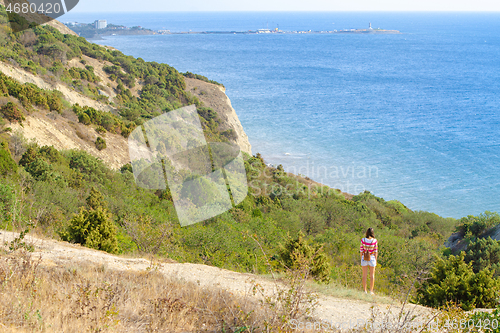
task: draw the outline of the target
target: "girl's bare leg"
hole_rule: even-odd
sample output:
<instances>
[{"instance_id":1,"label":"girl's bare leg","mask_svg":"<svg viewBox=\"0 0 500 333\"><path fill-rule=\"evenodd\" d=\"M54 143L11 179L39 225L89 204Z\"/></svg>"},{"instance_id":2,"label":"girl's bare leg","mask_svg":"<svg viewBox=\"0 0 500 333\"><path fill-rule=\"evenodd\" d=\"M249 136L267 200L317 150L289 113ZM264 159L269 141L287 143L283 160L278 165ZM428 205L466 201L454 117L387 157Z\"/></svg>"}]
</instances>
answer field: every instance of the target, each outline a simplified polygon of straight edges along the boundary
<instances>
[{"instance_id":1,"label":"girl's bare leg","mask_svg":"<svg viewBox=\"0 0 500 333\"><path fill-rule=\"evenodd\" d=\"M364 291L367 292L367 280L368 270L368 266L362 266L363 275L362 276L362 280Z\"/></svg>"},{"instance_id":2,"label":"girl's bare leg","mask_svg":"<svg viewBox=\"0 0 500 333\"><path fill-rule=\"evenodd\" d=\"M371 293L373 293L375 280L375 267L373 267L369 266L370 270L370 287ZM365 289L366 291L366 288Z\"/></svg>"}]
</instances>

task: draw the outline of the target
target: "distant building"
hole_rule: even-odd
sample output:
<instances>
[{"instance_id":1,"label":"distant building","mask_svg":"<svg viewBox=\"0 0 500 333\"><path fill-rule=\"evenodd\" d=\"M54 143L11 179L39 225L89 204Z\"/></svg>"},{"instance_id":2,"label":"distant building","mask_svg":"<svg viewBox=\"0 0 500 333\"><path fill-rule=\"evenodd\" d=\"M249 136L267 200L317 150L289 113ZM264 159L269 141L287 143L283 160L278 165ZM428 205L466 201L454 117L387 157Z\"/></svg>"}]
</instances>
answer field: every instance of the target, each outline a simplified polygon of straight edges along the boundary
<instances>
[{"instance_id":1,"label":"distant building","mask_svg":"<svg viewBox=\"0 0 500 333\"><path fill-rule=\"evenodd\" d=\"M105 29L107 26L107 21L105 20L96 20L94 23L95 29Z\"/></svg>"},{"instance_id":2,"label":"distant building","mask_svg":"<svg viewBox=\"0 0 500 333\"><path fill-rule=\"evenodd\" d=\"M370 21L369 26L369 30L373 30L371 23Z\"/></svg>"}]
</instances>

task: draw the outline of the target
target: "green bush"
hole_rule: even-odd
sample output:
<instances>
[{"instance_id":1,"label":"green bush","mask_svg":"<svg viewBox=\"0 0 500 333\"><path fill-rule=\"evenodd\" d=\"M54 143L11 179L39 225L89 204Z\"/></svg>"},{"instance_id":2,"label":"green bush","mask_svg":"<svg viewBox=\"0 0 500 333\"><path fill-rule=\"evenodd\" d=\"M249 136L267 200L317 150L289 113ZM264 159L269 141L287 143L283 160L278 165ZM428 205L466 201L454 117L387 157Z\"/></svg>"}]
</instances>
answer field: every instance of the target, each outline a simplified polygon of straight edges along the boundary
<instances>
[{"instance_id":1,"label":"green bush","mask_svg":"<svg viewBox=\"0 0 500 333\"><path fill-rule=\"evenodd\" d=\"M417 286L417 302L423 305L438 308L446 305L447 302L455 303L465 310L470 310L477 307L482 308L493 308L496 306L500 287L499 281L493 278L493 273L487 269L474 273L471 263L467 264L464 260L465 256L465 252L461 252L460 255L455 256L451 255L447 260L438 259L433 268L428 279Z\"/></svg>"},{"instance_id":2,"label":"green bush","mask_svg":"<svg viewBox=\"0 0 500 333\"><path fill-rule=\"evenodd\" d=\"M318 245L311 245L305 238L301 231L296 239L289 238L287 242L279 248L279 256L284 267L292 270L297 268L301 265L301 261L304 260L309 263L310 273L315 280L323 282L328 282L331 268L328 262L328 258L322 250L322 247Z\"/></svg>"},{"instance_id":3,"label":"green bush","mask_svg":"<svg viewBox=\"0 0 500 333\"><path fill-rule=\"evenodd\" d=\"M8 103L1 107L0 109L0 113L2 113L4 117L10 121L11 122L18 122L22 123L25 119L23 112L19 109L17 105L11 102L8 102Z\"/></svg>"},{"instance_id":4,"label":"green bush","mask_svg":"<svg viewBox=\"0 0 500 333\"><path fill-rule=\"evenodd\" d=\"M108 213L102 208L100 207L94 211L93 209L89 210L81 209L79 214L75 215L70 221L70 225L66 234L61 235L64 240L75 242L83 245L87 247L96 249L112 253L117 253L118 251L116 229L114 225L111 221Z\"/></svg>"},{"instance_id":5,"label":"green bush","mask_svg":"<svg viewBox=\"0 0 500 333\"><path fill-rule=\"evenodd\" d=\"M97 137L95 144L97 149L100 151L106 148L106 143L105 139L104 139L101 137Z\"/></svg>"},{"instance_id":6,"label":"green bush","mask_svg":"<svg viewBox=\"0 0 500 333\"><path fill-rule=\"evenodd\" d=\"M79 122L84 124L85 125L89 125L91 124L91 120L87 113L82 113L78 115L79 121Z\"/></svg>"},{"instance_id":7,"label":"green bush","mask_svg":"<svg viewBox=\"0 0 500 333\"><path fill-rule=\"evenodd\" d=\"M5 228L6 226L5 221L9 221L11 216L12 206L15 199L15 193L13 188L7 184L3 184L0 181L0 228Z\"/></svg>"},{"instance_id":8,"label":"green bush","mask_svg":"<svg viewBox=\"0 0 500 333\"><path fill-rule=\"evenodd\" d=\"M63 239L81 244L87 247L105 251L111 253L118 253L118 244L116 227L111 220L111 217L107 210L105 202L101 193L93 187L87 200L89 210L81 208L80 212L71 219L67 232L62 235Z\"/></svg>"},{"instance_id":9,"label":"green bush","mask_svg":"<svg viewBox=\"0 0 500 333\"><path fill-rule=\"evenodd\" d=\"M101 111L87 106L82 107L77 104L73 105L73 110L77 115L80 123L87 125L94 124L98 126L99 131L106 130L112 133L119 134L126 137L135 129L136 125L135 123L120 119L120 118L110 113Z\"/></svg>"},{"instance_id":10,"label":"green bush","mask_svg":"<svg viewBox=\"0 0 500 333\"><path fill-rule=\"evenodd\" d=\"M18 168L17 164L15 162L12 158L10 152L2 147L0 147L0 176L5 176L12 173L16 173Z\"/></svg>"},{"instance_id":11,"label":"green bush","mask_svg":"<svg viewBox=\"0 0 500 333\"><path fill-rule=\"evenodd\" d=\"M39 156L38 148L35 146L30 146L32 147L28 147L28 148L24 154L22 156L20 162L19 160L19 165L20 165L26 168L27 166L36 160Z\"/></svg>"},{"instance_id":12,"label":"green bush","mask_svg":"<svg viewBox=\"0 0 500 333\"><path fill-rule=\"evenodd\" d=\"M475 273L477 273L485 269L488 269L492 271L495 277L500 277L500 242L496 240L491 239L491 237L487 237L489 238L478 239L474 241L469 244L466 251L465 262L468 263L472 263L472 266Z\"/></svg>"},{"instance_id":13,"label":"green bush","mask_svg":"<svg viewBox=\"0 0 500 333\"><path fill-rule=\"evenodd\" d=\"M44 160L45 159L39 157L25 167L26 171L30 174L37 180L42 181L46 181L51 179L52 177L52 166Z\"/></svg>"},{"instance_id":14,"label":"green bush","mask_svg":"<svg viewBox=\"0 0 500 333\"><path fill-rule=\"evenodd\" d=\"M68 152L69 164L70 168L76 171L78 171L85 175L90 179L97 179L99 182L106 174L107 168L102 162L102 161L98 159L84 151L73 150Z\"/></svg>"},{"instance_id":15,"label":"green bush","mask_svg":"<svg viewBox=\"0 0 500 333\"><path fill-rule=\"evenodd\" d=\"M31 83L22 84L18 81L7 76L0 72L0 94L4 96L11 96L19 100L20 103L28 110L35 106L48 110L53 111L61 112L63 104L62 101L61 93L57 91L52 91L44 90ZM13 106L8 103L8 109L4 112L12 115L13 119L20 119L23 117L19 110L16 110Z\"/></svg>"},{"instance_id":16,"label":"green bush","mask_svg":"<svg viewBox=\"0 0 500 333\"><path fill-rule=\"evenodd\" d=\"M45 158L51 163L63 163L63 158L59 151L52 146L44 146L39 149L39 154Z\"/></svg>"},{"instance_id":17,"label":"green bush","mask_svg":"<svg viewBox=\"0 0 500 333\"><path fill-rule=\"evenodd\" d=\"M104 199L104 197L101 192L100 192L94 187L92 187L88 197L87 196L86 202L89 207L94 210L97 210L99 207L105 209L107 208L107 204Z\"/></svg>"},{"instance_id":18,"label":"green bush","mask_svg":"<svg viewBox=\"0 0 500 333\"><path fill-rule=\"evenodd\" d=\"M106 130L105 128L99 125L96 128L96 132L102 135L105 135L107 131Z\"/></svg>"}]
</instances>

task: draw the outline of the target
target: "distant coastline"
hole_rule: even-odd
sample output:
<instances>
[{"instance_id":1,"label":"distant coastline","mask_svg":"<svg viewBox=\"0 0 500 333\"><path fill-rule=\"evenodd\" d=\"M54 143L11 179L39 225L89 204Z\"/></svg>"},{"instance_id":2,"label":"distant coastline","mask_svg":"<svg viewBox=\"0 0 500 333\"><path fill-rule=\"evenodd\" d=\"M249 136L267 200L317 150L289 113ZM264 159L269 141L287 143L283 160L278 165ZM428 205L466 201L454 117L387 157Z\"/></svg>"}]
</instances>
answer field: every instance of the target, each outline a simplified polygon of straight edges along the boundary
<instances>
[{"instance_id":1,"label":"distant coastline","mask_svg":"<svg viewBox=\"0 0 500 333\"><path fill-rule=\"evenodd\" d=\"M373 29L370 24L369 28L365 29L351 29L329 30L316 31L308 30L293 30L291 31L275 29L264 29L241 31L185 31L155 30L144 28L140 26L128 27L121 25L107 24L104 19L105 25L101 27L96 23L100 21L93 23L85 23L69 22L64 24L82 37L89 39L102 39L103 36L124 35L173 35L196 34L402 34L397 30Z\"/></svg>"},{"instance_id":2,"label":"distant coastline","mask_svg":"<svg viewBox=\"0 0 500 333\"><path fill-rule=\"evenodd\" d=\"M205 31L195 32L191 31L185 32L179 32L161 31L163 30L158 31L158 34L220 34L401 34L401 32L397 30L373 29L346 29L342 30L322 31L286 31L280 30L258 29L260 30L238 31Z\"/></svg>"},{"instance_id":3,"label":"distant coastline","mask_svg":"<svg viewBox=\"0 0 500 333\"><path fill-rule=\"evenodd\" d=\"M158 32L150 29L144 28L140 26L129 27L122 25L107 24L106 20L97 20L93 23L86 23L70 22L64 23L66 26L82 37L89 39L97 40L102 39L103 36L122 35L151 35L158 34Z\"/></svg>"}]
</instances>

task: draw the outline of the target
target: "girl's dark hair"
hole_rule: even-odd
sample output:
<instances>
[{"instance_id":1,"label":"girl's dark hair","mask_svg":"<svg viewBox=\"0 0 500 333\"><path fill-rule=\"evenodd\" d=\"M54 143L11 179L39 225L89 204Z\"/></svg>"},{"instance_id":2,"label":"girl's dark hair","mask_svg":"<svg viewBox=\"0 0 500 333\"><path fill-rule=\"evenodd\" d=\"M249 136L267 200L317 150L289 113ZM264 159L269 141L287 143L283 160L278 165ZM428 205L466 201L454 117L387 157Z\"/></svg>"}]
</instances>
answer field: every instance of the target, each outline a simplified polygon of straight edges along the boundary
<instances>
[{"instance_id":1,"label":"girl's dark hair","mask_svg":"<svg viewBox=\"0 0 500 333\"><path fill-rule=\"evenodd\" d=\"M366 232L366 238L370 238L369 237L375 238L374 235L374 229L372 228L368 228Z\"/></svg>"}]
</instances>

